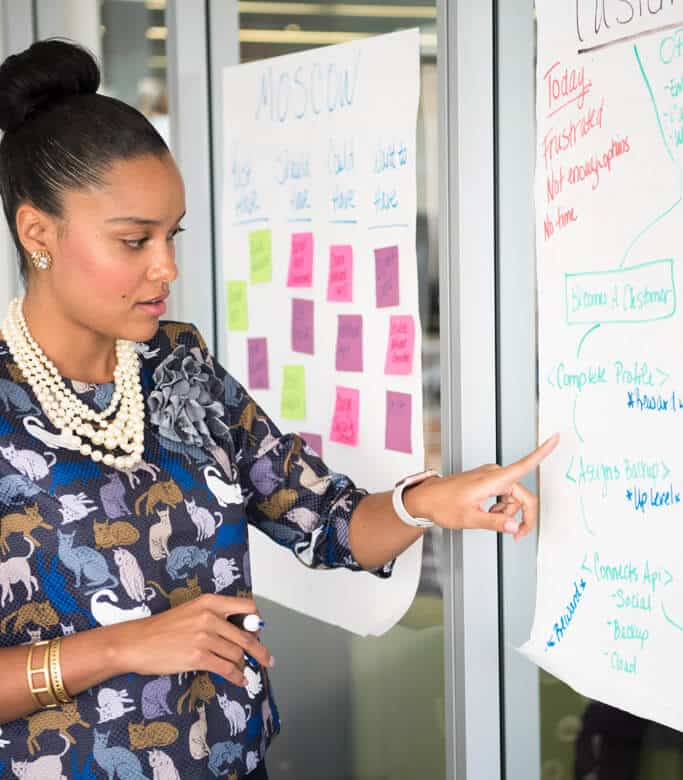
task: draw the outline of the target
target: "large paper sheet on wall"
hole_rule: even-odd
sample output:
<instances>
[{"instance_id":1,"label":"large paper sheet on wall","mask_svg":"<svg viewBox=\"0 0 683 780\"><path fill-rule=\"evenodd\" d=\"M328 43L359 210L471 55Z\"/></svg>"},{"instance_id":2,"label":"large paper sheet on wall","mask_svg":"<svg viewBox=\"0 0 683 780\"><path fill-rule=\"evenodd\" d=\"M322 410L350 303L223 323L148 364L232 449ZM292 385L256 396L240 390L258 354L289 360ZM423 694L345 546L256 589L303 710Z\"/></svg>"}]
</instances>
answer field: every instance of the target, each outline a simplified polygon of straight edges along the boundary
<instances>
[{"instance_id":1,"label":"large paper sheet on wall","mask_svg":"<svg viewBox=\"0 0 683 780\"><path fill-rule=\"evenodd\" d=\"M418 307L416 248L416 128L419 93L419 38L414 30L234 67L224 70L224 275L227 317L227 368L242 382L283 431L298 431L335 471L347 474L360 486L373 492L390 489L398 477L424 468L422 420L421 337ZM421 541L400 556L392 578L384 581L364 572L307 570L291 553L250 528L254 592L286 606L363 635L384 633L399 620L411 603L417 587L421 560Z\"/></svg>"},{"instance_id":2,"label":"large paper sheet on wall","mask_svg":"<svg viewBox=\"0 0 683 780\"><path fill-rule=\"evenodd\" d=\"M541 438L559 429L563 435L561 445L541 470L541 522L536 613L530 641L522 649L532 660L585 695L683 731L683 709L677 684L683 647L683 447L683 334L679 301L683 254L683 3L537 0L538 21L537 136L537 229L540 419Z\"/></svg>"}]
</instances>

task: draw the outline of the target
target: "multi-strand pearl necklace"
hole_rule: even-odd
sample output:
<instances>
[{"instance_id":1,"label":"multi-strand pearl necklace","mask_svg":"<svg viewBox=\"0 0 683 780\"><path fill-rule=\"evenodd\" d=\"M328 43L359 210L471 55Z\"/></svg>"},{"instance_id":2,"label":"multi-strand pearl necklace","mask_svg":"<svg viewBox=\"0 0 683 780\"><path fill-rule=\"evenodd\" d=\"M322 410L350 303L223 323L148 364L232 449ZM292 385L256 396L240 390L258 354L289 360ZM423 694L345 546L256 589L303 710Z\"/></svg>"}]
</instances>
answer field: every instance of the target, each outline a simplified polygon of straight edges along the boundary
<instances>
[{"instance_id":1,"label":"multi-strand pearl necklace","mask_svg":"<svg viewBox=\"0 0 683 780\"><path fill-rule=\"evenodd\" d=\"M144 401L139 378L139 359L132 342L118 339L116 343L117 364L114 373L114 391L109 406L99 413L85 405L72 390L66 386L56 367L44 353L29 332L22 310L23 298L15 298L10 304L8 313L2 326L6 342L15 361L26 378L48 419L59 430L66 445L97 462L123 470L132 468L140 462L144 448ZM127 454L113 454L117 449ZM103 445L105 450L97 449Z\"/></svg>"}]
</instances>

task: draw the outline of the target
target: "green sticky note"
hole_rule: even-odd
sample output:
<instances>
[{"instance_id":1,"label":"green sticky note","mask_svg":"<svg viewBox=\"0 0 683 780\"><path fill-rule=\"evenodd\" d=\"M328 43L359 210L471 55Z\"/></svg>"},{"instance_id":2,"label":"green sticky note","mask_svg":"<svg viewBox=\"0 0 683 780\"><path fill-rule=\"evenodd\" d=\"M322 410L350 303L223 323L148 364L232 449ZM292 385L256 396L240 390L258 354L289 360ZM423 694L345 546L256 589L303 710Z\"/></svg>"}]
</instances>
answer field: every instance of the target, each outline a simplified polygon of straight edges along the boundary
<instances>
[{"instance_id":1,"label":"green sticky note","mask_svg":"<svg viewBox=\"0 0 683 780\"><path fill-rule=\"evenodd\" d=\"M247 287L247 281L228 281L226 285L227 308L228 322L228 329L235 331L248 331Z\"/></svg>"},{"instance_id":2,"label":"green sticky note","mask_svg":"<svg viewBox=\"0 0 683 780\"><path fill-rule=\"evenodd\" d=\"M270 228L251 232L249 235L251 283L271 282L272 278L272 265L271 232Z\"/></svg>"},{"instance_id":3,"label":"green sticky note","mask_svg":"<svg viewBox=\"0 0 683 780\"><path fill-rule=\"evenodd\" d=\"M300 365L284 365L283 370L282 401L281 406L281 415L283 419L294 420L304 420L306 416L305 379L304 366Z\"/></svg>"}]
</instances>

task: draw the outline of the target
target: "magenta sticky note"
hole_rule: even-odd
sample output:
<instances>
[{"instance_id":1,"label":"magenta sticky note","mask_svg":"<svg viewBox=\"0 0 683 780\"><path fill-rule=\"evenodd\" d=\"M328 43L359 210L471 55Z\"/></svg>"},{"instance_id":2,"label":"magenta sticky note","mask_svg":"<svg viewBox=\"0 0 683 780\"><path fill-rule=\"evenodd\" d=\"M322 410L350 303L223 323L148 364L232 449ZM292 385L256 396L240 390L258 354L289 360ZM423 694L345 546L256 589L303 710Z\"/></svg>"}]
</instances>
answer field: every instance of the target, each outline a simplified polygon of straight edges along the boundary
<instances>
[{"instance_id":1,"label":"magenta sticky note","mask_svg":"<svg viewBox=\"0 0 683 780\"><path fill-rule=\"evenodd\" d=\"M338 322L336 353L336 371L363 371L363 324L362 315L338 315Z\"/></svg>"},{"instance_id":2,"label":"magenta sticky note","mask_svg":"<svg viewBox=\"0 0 683 780\"><path fill-rule=\"evenodd\" d=\"M269 389L269 376L267 338L248 338L248 376L250 389Z\"/></svg>"},{"instance_id":3,"label":"magenta sticky note","mask_svg":"<svg viewBox=\"0 0 683 780\"><path fill-rule=\"evenodd\" d=\"M313 250L314 246L313 237L313 233L302 233L292 234L291 239L290 261L287 282L287 287L311 287L313 282Z\"/></svg>"},{"instance_id":4,"label":"magenta sticky note","mask_svg":"<svg viewBox=\"0 0 683 780\"><path fill-rule=\"evenodd\" d=\"M412 453L411 432L411 422L412 400L411 395L399 392L387 391L386 397L385 449L408 453Z\"/></svg>"},{"instance_id":5,"label":"magenta sticky note","mask_svg":"<svg viewBox=\"0 0 683 780\"><path fill-rule=\"evenodd\" d=\"M311 449L313 449L318 456L322 458L323 457L322 436L318 434L301 432L300 435L305 441Z\"/></svg>"},{"instance_id":6,"label":"magenta sticky note","mask_svg":"<svg viewBox=\"0 0 683 780\"><path fill-rule=\"evenodd\" d=\"M311 300L299 299L292 299L292 308L291 343L293 351L313 355L314 353L314 302Z\"/></svg>"},{"instance_id":7,"label":"magenta sticky note","mask_svg":"<svg viewBox=\"0 0 683 780\"><path fill-rule=\"evenodd\" d=\"M351 245L330 246L330 260L327 293L327 300L334 302L351 302L353 295L353 251Z\"/></svg>"},{"instance_id":8,"label":"magenta sticky note","mask_svg":"<svg viewBox=\"0 0 683 780\"><path fill-rule=\"evenodd\" d=\"M397 246L374 249L375 261L376 291L376 304L379 308L399 305L399 258Z\"/></svg>"},{"instance_id":9,"label":"magenta sticky note","mask_svg":"<svg viewBox=\"0 0 683 780\"><path fill-rule=\"evenodd\" d=\"M415 340L415 324L412 315L396 315L390 317L389 334L385 365L385 374L394 375L412 375Z\"/></svg>"},{"instance_id":10,"label":"magenta sticky note","mask_svg":"<svg viewBox=\"0 0 683 780\"><path fill-rule=\"evenodd\" d=\"M336 391L336 398L330 437L332 441L351 446L358 446L359 436L359 390L337 386Z\"/></svg>"}]
</instances>

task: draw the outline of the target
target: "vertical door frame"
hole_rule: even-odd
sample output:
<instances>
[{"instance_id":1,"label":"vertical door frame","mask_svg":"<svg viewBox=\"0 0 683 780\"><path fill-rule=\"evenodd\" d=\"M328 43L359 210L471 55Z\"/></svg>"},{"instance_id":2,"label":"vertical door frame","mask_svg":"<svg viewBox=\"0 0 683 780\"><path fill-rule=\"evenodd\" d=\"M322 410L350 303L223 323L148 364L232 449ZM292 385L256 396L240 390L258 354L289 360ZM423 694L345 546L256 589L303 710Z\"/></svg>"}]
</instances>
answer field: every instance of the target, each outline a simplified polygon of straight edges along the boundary
<instances>
[{"instance_id":1,"label":"vertical door frame","mask_svg":"<svg viewBox=\"0 0 683 780\"><path fill-rule=\"evenodd\" d=\"M438 58L439 62L441 187L440 198L440 307L442 350L442 453L445 472L454 473L496 460L495 205L494 173L495 157L494 124L494 0L438 0ZM447 769L448 780L477 780L501 777L501 730L500 703L498 541L494 534L478 531L444 533L444 561Z\"/></svg>"},{"instance_id":2,"label":"vertical door frame","mask_svg":"<svg viewBox=\"0 0 683 780\"><path fill-rule=\"evenodd\" d=\"M0 0L0 60L28 48L35 40L35 21L32 0ZM0 238L0 318L4 318L10 299L23 293L20 278L17 253L4 219L1 217Z\"/></svg>"},{"instance_id":3,"label":"vertical door frame","mask_svg":"<svg viewBox=\"0 0 683 780\"><path fill-rule=\"evenodd\" d=\"M177 238L177 259L179 276L173 288L169 317L195 323L210 347L215 343L214 299L215 295L214 274L216 249L212 207L214 194L212 164L210 103L211 97L211 81L208 38L209 24L207 3L194 0L167 0L166 14L167 38L167 76L172 152L183 176L186 192L187 216L182 222L189 230Z\"/></svg>"},{"instance_id":4,"label":"vertical door frame","mask_svg":"<svg viewBox=\"0 0 683 780\"><path fill-rule=\"evenodd\" d=\"M533 0L506 0L498 3L496 23L496 176L498 323L498 397L499 455L506 464L519 458L536 446L537 423L535 235L534 198L535 145L535 37ZM515 650L530 636L535 604L537 538L535 534L518 546L509 538L501 540L501 626L503 645L501 673L505 777L541 780L539 670ZM534 474L523 482L532 491L537 491L536 478Z\"/></svg>"},{"instance_id":5,"label":"vertical door frame","mask_svg":"<svg viewBox=\"0 0 683 780\"><path fill-rule=\"evenodd\" d=\"M210 66L211 99L210 103L213 158L213 178L214 184L213 207L215 245L214 268L215 301L214 312L216 324L214 350L217 355L223 356L227 355L227 336L226 332L227 312L223 279L223 236L222 232L224 204L223 199L224 176L223 163L223 124L224 116L223 93L223 68L239 64L240 58L239 25L239 13L237 0L208 0L208 38Z\"/></svg>"}]
</instances>

